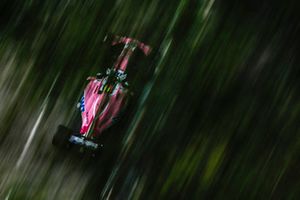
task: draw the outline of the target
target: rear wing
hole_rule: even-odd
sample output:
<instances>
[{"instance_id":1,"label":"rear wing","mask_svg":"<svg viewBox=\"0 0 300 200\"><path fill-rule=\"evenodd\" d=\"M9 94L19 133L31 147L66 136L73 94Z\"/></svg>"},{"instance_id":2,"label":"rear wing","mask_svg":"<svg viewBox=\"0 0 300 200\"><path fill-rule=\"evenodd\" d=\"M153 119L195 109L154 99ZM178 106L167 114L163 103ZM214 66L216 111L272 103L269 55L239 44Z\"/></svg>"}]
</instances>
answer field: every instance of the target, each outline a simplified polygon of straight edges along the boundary
<instances>
[{"instance_id":1,"label":"rear wing","mask_svg":"<svg viewBox=\"0 0 300 200\"><path fill-rule=\"evenodd\" d=\"M104 41L111 40L111 45L116 45L122 43L126 46L127 45L131 47L134 51L137 46L147 57L151 52L152 48L148 45L145 44L141 42L136 39L132 38L119 36L115 35L106 35L104 39Z\"/></svg>"}]
</instances>

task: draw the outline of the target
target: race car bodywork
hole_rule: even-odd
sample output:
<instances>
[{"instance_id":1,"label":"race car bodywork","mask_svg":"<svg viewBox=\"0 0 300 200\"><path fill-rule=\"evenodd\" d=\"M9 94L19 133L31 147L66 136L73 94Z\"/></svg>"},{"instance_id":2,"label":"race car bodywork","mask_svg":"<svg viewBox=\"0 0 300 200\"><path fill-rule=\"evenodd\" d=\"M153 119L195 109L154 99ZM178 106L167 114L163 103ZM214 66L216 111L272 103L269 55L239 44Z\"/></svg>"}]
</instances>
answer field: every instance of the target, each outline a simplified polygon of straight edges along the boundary
<instances>
[{"instance_id":1,"label":"race car bodywork","mask_svg":"<svg viewBox=\"0 0 300 200\"><path fill-rule=\"evenodd\" d=\"M88 77L88 83L84 90L83 95L77 107L80 109L82 121L80 131L79 133L74 133L66 128L60 125L57 132L54 136L52 143L57 146L65 146L76 145L87 149L98 150L102 145L96 140L103 132L114 124L120 116L120 114L124 111L129 100L129 93L126 70L129 59L133 53L137 48L141 49L147 56L150 52L151 48L143 43L131 38L125 37L114 36L113 40L111 44L114 45L122 43L125 46L112 67L107 69L105 74L99 74L95 77Z\"/></svg>"}]
</instances>

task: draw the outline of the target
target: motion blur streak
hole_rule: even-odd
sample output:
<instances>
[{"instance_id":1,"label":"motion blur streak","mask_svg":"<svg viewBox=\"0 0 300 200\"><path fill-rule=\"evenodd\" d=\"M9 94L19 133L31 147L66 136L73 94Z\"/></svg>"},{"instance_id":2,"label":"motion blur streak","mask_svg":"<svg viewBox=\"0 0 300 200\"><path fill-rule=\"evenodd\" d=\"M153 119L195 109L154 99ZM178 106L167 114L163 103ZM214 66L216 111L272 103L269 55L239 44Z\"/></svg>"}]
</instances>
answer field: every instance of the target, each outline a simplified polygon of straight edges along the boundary
<instances>
[{"instance_id":1,"label":"motion blur streak","mask_svg":"<svg viewBox=\"0 0 300 200\"><path fill-rule=\"evenodd\" d=\"M37 118L35 125L34 123L34 127L33 127L27 140L21 155L18 160L17 163L16 167L19 168L22 162L23 161L26 154L30 145L31 145L33 138L36 133L38 126L39 126L45 111L46 107L46 106L47 105L43 106L42 110L38 117L38 120Z\"/></svg>"},{"instance_id":2,"label":"motion blur streak","mask_svg":"<svg viewBox=\"0 0 300 200\"><path fill-rule=\"evenodd\" d=\"M12 200L17 199L43 200L90 199L300 199L300 124L300 76L299 3L295 0L268 0L264 1L248 0L142 0L67 0L49 0L39 1L3 0L0 4L0 186L0 199ZM128 79L133 96L131 109L115 127L107 132L103 152L98 160L91 160L78 153L60 150L52 146L51 141L58 125L76 126L77 112L76 105L82 94L86 78L111 66L115 51L102 41L107 33L133 37L153 47L152 54L147 58L136 55L129 63Z\"/></svg>"}]
</instances>

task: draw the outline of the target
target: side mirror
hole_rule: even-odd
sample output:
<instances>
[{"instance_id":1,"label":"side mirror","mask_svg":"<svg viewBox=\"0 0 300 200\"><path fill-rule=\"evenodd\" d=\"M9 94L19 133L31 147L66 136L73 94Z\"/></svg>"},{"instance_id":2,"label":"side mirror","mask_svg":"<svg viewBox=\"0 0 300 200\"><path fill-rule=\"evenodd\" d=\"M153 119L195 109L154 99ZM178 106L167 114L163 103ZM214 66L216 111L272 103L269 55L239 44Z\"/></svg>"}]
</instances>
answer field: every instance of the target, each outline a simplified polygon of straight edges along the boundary
<instances>
[{"instance_id":1,"label":"side mirror","mask_svg":"<svg viewBox=\"0 0 300 200\"><path fill-rule=\"evenodd\" d=\"M96 75L96 79L101 79L105 76L101 73L97 73Z\"/></svg>"}]
</instances>

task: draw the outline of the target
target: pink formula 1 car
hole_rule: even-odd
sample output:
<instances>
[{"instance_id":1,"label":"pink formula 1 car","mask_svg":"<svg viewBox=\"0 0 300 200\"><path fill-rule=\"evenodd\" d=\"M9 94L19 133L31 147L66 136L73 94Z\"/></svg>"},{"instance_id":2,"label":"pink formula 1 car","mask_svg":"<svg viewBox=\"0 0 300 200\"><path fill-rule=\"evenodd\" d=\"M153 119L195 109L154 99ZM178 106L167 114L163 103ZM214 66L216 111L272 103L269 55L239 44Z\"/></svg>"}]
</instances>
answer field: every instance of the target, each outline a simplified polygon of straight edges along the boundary
<instances>
[{"instance_id":1,"label":"pink formula 1 car","mask_svg":"<svg viewBox=\"0 0 300 200\"><path fill-rule=\"evenodd\" d=\"M80 131L79 133L75 133L69 129L63 126L59 126L57 131L53 138L52 143L56 146L60 146L60 147L73 145L78 146L82 149L97 151L102 147L102 144L98 143L97 139L103 132L114 124L117 118L119 118L120 114L126 107L129 95L126 70L129 59L135 50L139 49L143 51L146 56L151 52L151 48L135 39L124 37L114 36L112 40L112 45L123 44L123 48L112 67L107 69L105 73L98 73L96 77L90 77L87 79L89 82L84 90L84 93L78 105L81 112L81 117L82 119Z\"/></svg>"}]
</instances>

